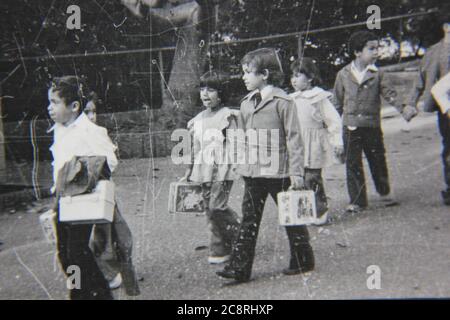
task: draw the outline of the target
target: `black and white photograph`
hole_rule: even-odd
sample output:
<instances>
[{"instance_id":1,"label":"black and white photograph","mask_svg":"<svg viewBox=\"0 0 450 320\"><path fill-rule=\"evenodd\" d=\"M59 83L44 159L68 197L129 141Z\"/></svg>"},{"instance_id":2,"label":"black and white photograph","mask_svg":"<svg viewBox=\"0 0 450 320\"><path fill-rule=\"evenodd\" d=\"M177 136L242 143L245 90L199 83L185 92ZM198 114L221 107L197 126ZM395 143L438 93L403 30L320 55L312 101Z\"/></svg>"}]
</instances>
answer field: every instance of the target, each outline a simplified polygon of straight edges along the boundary
<instances>
[{"instance_id":1,"label":"black and white photograph","mask_svg":"<svg viewBox=\"0 0 450 320\"><path fill-rule=\"evenodd\" d=\"M450 293L450 2L437 0L1 0L0 9L0 300L180 300L172 315L179 317L270 316L276 301L311 300L372 300L449 299ZM221 308L193 307L196 301L223 301Z\"/></svg>"}]
</instances>

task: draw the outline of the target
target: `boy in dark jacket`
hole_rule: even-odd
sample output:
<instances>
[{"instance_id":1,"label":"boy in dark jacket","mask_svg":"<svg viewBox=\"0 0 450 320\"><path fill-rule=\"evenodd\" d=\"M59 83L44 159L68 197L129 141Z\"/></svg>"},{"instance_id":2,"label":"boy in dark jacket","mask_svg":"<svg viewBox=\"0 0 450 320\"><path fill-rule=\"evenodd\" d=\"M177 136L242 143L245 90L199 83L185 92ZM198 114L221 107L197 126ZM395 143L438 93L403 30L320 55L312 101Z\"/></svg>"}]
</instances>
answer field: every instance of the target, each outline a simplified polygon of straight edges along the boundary
<instances>
[{"instance_id":1,"label":"boy in dark jacket","mask_svg":"<svg viewBox=\"0 0 450 320\"><path fill-rule=\"evenodd\" d=\"M238 129L244 130L247 137L245 144L245 154L249 156L246 162L237 166L237 172L244 177L245 191L242 206L242 222L236 239L234 243L230 261L223 271L216 272L219 276L239 282L249 281L254 260L257 237L266 199L270 195L276 202L278 193L287 190L290 186L294 189L304 188L303 172L303 145L295 106L293 100L281 89L276 86L282 83L283 73L280 60L276 51L271 48L262 48L246 54L241 62L244 74L243 79L249 94L243 98L238 119ZM292 275L314 270L314 257L312 248L309 242L309 234L306 226L286 226L291 255L289 267L282 272L287 275ZM265 140L267 133L270 132L270 140ZM258 136L257 142L249 138ZM265 158L270 154L270 160Z\"/></svg>"},{"instance_id":2,"label":"boy in dark jacket","mask_svg":"<svg viewBox=\"0 0 450 320\"><path fill-rule=\"evenodd\" d=\"M362 152L366 155L377 192L379 193L383 202L387 205L393 205L397 203L390 196L390 189L380 117L381 109L381 96L390 104L395 106L408 122L416 113L415 107L404 107L398 103L396 91L387 86L383 80L384 74L374 65L378 56L378 37L369 31L361 31L353 34L349 41L349 50L356 56L353 61L338 72L334 87L335 99L335 105L338 111L343 117L343 125L344 145L346 156L346 167L347 183L350 201L347 211L359 211L368 206L362 159Z\"/></svg>"}]
</instances>

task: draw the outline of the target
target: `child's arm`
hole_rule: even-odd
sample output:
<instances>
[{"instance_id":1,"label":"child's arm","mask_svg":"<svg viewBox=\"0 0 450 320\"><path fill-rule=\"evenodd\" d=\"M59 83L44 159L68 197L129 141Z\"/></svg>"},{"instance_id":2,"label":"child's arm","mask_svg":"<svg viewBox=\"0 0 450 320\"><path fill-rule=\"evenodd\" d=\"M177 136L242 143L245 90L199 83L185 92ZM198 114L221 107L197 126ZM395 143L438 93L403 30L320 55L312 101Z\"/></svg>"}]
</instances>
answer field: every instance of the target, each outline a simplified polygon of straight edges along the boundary
<instances>
[{"instance_id":1,"label":"child's arm","mask_svg":"<svg viewBox=\"0 0 450 320\"><path fill-rule=\"evenodd\" d=\"M380 93L383 98L391 105L392 105L397 109L399 113L401 113L405 120L410 121L417 113L416 108L411 106L407 105L406 106L399 101L397 92L385 79L384 72L380 71Z\"/></svg>"},{"instance_id":2,"label":"child's arm","mask_svg":"<svg viewBox=\"0 0 450 320\"><path fill-rule=\"evenodd\" d=\"M425 57L424 57L421 62L419 67L419 71L417 76L415 79L413 87L405 102L405 105L409 106L416 107L419 100L419 99L423 93L425 88L426 78L426 74L424 71L424 65Z\"/></svg>"},{"instance_id":3,"label":"child's arm","mask_svg":"<svg viewBox=\"0 0 450 320\"><path fill-rule=\"evenodd\" d=\"M342 131L342 121L336 109L330 101L329 99L323 99L320 104L319 107L328 131L330 139L330 143L335 147L343 146Z\"/></svg>"},{"instance_id":4,"label":"child's arm","mask_svg":"<svg viewBox=\"0 0 450 320\"><path fill-rule=\"evenodd\" d=\"M334 94L333 103L339 115L343 115L343 110L344 92L345 94L341 72L338 72L335 82L334 87Z\"/></svg>"},{"instance_id":5,"label":"child's arm","mask_svg":"<svg viewBox=\"0 0 450 320\"><path fill-rule=\"evenodd\" d=\"M300 125L298 119L296 106L294 100L284 100L279 103L280 110L279 114L282 122L285 134L288 157L289 174L291 177L304 177L304 156L303 141L301 136Z\"/></svg>"},{"instance_id":6,"label":"child's arm","mask_svg":"<svg viewBox=\"0 0 450 320\"><path fill-rule=\"evenodd\" d=\"M186 169L184 175L180 178L180 182L184 181L188 181L192 173L195 159L194 149L195 147L194 135L193 126L194 126L193 121L188 123L188 127L190 138L191 143L190 148L190 161L188 165L187 163Z\"/></svg>"},{"instance_id":7,"label":"child's arm","mask_svg":"<svg viewBox=\"0 0 450 320\"><path fill-rule=\"evenodd\" d=\"M118 164L118 160L116 156L115 152L117 148L113 143L111 139L108 134L106 129L102 127L97 127L97 134L90 135L88 140L91 145L92 150L94 151L95 155L104 156L107 158L107 162L111 172L114 171Z\"/></svg>"},{"instance_id":8,"label":"child's arm","mask_svg":"<svg viewBox=\"0 0 450 320\"><path fill-rule=\"evenodd\" d=\"M237 139L236 131L238 127L238 123L239 112L233 112L228 118L229 123L228 127L224 129L225 133L225 143L228 163L231 164L231 170L235 172L237 165L239 143L240 143Z\"/></svg>"}]
</instances>

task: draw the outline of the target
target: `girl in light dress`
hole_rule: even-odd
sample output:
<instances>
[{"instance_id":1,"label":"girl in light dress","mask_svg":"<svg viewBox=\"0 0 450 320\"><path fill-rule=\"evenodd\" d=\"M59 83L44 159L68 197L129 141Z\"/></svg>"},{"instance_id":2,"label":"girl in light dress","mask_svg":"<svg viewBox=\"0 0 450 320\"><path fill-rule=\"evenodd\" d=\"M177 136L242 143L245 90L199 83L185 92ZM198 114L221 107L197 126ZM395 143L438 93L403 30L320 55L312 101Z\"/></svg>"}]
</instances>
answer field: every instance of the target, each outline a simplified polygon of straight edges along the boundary
<instances>
[{"instance_id":1,"label":"girl in light dress","mask_svg":"<svg viewBox=\"0 0 450 320\"><path fill-rule=\"evenodd\" d=\"M187 123L193 141L191 150L192 160L180 182L188 180L201 184L203 200L205 205L207 221L211 233L209 263L214 264L224 263L229 260L233 241L239 227L238 214L228 206L228 201L233 182L237 177L234 170L229 149L230 142L227 136L227 129L236 129L236 116L239 111L228 108L225 104L230 93L229 87L230 77L225 73L218 71L209 71L200 78L200 98L205 109Z\"/></svg>"},{"instance_id":2,"label":"girl in light dress","mask_svg":"<svg viewBox=\"0 0 450 320\"><path fill-rule=\"evenodd\" d=\"M343 152L342 127L342 121L338 113L333 105L330 101L332 94L319 87L321 81L318 69L314 62L311 58L304 57L295 61L291 65L291 84L295 91L291 95L295 102L301 130L302 137L304 144L305 187L316 192L316 197L318 209L318 214L321 214L316 224L321 225L327 223L328 217L328 211L327 198L325 193L322 175L322 169L336 163L342 163Z\"/></svg>"}]
</instances>

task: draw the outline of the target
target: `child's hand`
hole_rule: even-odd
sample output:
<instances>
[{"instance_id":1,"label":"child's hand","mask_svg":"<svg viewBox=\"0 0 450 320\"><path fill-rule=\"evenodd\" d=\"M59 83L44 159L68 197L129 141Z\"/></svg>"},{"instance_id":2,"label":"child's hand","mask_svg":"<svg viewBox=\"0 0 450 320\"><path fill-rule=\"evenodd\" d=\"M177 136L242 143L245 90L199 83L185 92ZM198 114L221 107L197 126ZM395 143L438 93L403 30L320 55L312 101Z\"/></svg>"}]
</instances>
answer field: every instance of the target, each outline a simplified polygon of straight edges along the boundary
<instances>
[{"instance_id":1,"label":"child's hand","mask_svg":"<svg viewBox=\"0 0 450 320\"><path fill-rule=\"evenodd\" d=\"M187 182L191 180L189 179L192 172L192 170L191 169L187 169L184 175L184 176L179 179L179 182Z\"/></svg>"},{"instance_id":2,"label":"child's hand","mask_svg":"<svg viewBox=\"0 0 450 320\"><path fill-rule=\"evenodd\" d=\"M404 107L402 114L403 118L408 122L412 120L417 114L418 113L416 109L416 108L413 107L409 105L408 105Z\"/></svg>"},{"instance_id":3,"label":"child's hand","mask_svg":"<svg viewBox=\"0 0 450 320\"><path fill-rule=\"evenodd\" d=\"M291 176L290 178L291 184L290 189L297 190L305 189L305 187L304 180L302 176Z\"/></svg>"}]
</instances>

